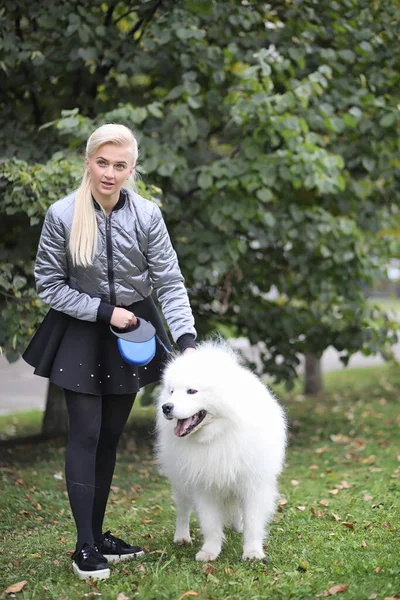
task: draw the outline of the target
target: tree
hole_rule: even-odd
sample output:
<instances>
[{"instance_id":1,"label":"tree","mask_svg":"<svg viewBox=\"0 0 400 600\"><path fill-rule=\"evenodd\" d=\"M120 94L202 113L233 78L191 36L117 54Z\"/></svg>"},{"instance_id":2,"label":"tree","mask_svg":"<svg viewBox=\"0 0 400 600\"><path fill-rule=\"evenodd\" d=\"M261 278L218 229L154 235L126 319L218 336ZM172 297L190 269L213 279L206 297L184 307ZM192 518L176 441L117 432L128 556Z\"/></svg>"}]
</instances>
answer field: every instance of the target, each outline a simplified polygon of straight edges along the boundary
<instances>
[{"instance_id":1,"label":"tree","mask_svg":"<svg viewBox=\"0 0 400 600\"><path fill-rule=\"evenodd\" d=\"M38 231L33 230L31 243L18 232L29 222L37 228L49 203L69 190L77 178L79 153L90 130L108 120L123 122L138 132L140 151L141 192L160 202L188 284L200 335L209 334L221 325L262 345L263 368L277 380L294 381L301 353L318 357L330 344L341 352L344 363L355 351L391 353L388 345L395 339L395 324L365 300L365 290L392 250L388 226L398 219L399 66L399 56L395 51L399 4L354 0L281 2L191 1L171 2L160 0L136 3L90 3L57 2L49 9L38 3L29 18L19 2L2 18L8 44L2 64L9 74L0 99L6 133L16 125L9 110L16 105L17 131L28 133L18 139L18 160L15 155L15 136L5 135L3 154L9 157L2 165L3 202L0 209L7 217L8 240L2 251L7 266L0 281L2 290L0 342L12 360L27 341L25 326L16 337L18 317L32 329L42 308L33 298L31 268Z\"/></svg>"}]
</instances>

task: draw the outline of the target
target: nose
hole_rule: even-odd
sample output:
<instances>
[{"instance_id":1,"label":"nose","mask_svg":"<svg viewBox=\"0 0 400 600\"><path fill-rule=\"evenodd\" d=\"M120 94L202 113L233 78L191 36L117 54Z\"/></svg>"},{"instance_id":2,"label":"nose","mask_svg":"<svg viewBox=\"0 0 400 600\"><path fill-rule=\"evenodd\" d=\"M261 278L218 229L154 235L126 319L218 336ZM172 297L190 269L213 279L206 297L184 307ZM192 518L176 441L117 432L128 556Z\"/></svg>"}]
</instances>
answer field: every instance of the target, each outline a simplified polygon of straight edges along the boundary
<instances>
[{"instance_id":1,"label":"nose","mask_svg":"<svg viewBox=\"0 0 400 600\"><path fill-rule=\"evenodd\" d=\"M172 414L171 414L173 410L174 406L173 403L169 402L162 405L162 410L165 417L170 420L173 419Z\"/></svg>"},{"instance_id":2,"label":"nose","mask_svg":"<svg viewBox=\"0 0 400 600\"><path fill-rule=\"evenodd\" d=\"M108 165L106 169L105 170L105 177L108 179L112 179L114 176L114 174L112 165Z\"/></svg>"}]
</instances>

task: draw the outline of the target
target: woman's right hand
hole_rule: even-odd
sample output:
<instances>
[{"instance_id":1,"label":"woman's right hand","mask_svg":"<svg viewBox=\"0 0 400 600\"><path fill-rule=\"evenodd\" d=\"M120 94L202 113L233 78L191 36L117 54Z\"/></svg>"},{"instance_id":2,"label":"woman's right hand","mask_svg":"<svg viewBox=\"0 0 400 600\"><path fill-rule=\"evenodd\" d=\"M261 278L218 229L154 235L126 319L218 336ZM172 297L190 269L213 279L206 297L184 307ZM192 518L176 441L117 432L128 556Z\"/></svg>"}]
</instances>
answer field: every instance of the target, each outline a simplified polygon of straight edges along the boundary
<instances>
[{"instance_id":1,"label":"woman's right hand","mask_svg":"<svg viewBox=\"0 0 400 600\"><path fill-rule=\"evenodd\" d=\"M119 307L115 307L112 314L110 324L120 329L125 329L134 325L136 325L137 321L136 316L131 312L123 308Z\"/></svg>"}]
</instances>

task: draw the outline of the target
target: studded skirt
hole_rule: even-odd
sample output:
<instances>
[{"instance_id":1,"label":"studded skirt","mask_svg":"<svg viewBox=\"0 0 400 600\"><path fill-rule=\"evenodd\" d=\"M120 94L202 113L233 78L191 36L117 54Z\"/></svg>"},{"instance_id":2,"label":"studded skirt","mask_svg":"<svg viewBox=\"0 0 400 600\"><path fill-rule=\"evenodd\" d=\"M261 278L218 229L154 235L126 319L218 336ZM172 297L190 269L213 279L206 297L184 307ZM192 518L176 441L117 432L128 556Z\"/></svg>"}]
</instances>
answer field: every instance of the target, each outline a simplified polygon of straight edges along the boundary
<instances>
[{"instance_id":1,"label":"studded skirt","mask_svg":"<svg viewBox=\"0 0 400 600\"><path fill-rule=\"evenodd\" d=\"M24 353L22 359L35 368L34 374L47 378L60 387L77 392L96 395L137 393L142 386L159 381L165 363L172 348L160 315L152 298L148 297L125 308L132 311L135 315L151 322L155 328L158 336L156 354L150 363L143 367L136 367L122 359L118 349L117 338L110 330L109 325L102 322L89 322L76 319L54 309L50 309Z\"/></svg>"}]
</instances>

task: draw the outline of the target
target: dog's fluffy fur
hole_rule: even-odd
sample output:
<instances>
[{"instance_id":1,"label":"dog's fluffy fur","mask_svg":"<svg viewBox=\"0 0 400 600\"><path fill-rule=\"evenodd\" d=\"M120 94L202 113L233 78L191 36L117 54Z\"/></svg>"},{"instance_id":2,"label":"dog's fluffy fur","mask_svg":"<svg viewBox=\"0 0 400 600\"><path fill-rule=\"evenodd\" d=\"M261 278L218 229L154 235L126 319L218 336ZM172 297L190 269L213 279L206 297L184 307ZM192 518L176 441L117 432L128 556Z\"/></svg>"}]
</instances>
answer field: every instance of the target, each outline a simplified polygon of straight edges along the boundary
<instances>
[{"instance_id":1,"label":"dog's fluffy fur","mask_svg":"<svg viewBox=\"0 0 400 600\"><path fill-rule=\"evenodd\" d=\"M212 561L220 554L223 538L223 528L228 525L243 533L243 559L260 559L264 558L263 545L267 524L273 516L278 495L277 478L283 467L286 442L286 426L283 410L268 389L255 374L240 364L239 359L226 343L220 342L202 342L196 351L175 357L165 369L158 403L157 420L157 452L161 470L170 480L177 509L176 528L174 542L179 543L191 543L189 520L192 507L196 510L204 540L202 548L195 556L198 561Z\"/></svg>"}]
</instances>

